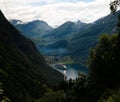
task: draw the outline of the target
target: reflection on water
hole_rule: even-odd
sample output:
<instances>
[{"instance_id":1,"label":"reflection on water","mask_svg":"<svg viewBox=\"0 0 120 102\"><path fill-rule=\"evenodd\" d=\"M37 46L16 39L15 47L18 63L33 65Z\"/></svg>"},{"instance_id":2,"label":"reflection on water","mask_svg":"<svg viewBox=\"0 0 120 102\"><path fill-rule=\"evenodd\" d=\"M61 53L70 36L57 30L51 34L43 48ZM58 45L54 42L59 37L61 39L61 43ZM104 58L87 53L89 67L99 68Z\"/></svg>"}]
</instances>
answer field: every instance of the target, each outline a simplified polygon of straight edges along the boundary
<instances>
[{"instance_id":1,"label":"reflection on water","mask_svg":"<svg viewBox=\"0 0 120 102\"><path fill-rule=\"evenodd\" d=\"M81 72L88 74L86 73L88 73L88 69L85 67L79 64L70 64L66 65L67 67L67 69L66 74L68 79L71 79L69 78L74 79L77 77L78 77L78 73Z\"/></svg>"},{"instance_id":2,"label":"reflection on water","mask_svg":"<svg viewBox=\"0 0 120 102\"><path fill-rule=\"evenodd\" d=\"M67 79L71 79L69 78L74 79L77 77L78 77L78 71L72 68L68 68L70 69L67 69L67 74L66 72Z\"/></svg>"},{"instance_id":3,"label":"reflection on water","mask_svg":"<svg viewBox=\"0 0 120 102\"><path fill-rule=\"evenodd\" d=\"M67 70L65 70L55 69L62 73L66 75L68 80L69 79L71 78L72 79L76 79L74 78L78 77L78 73L81 72L88 74L86 73L88 73L88 69L85 67L79 64L67 64L66 67L67 65Z\"/></svg>"}]
</instances>

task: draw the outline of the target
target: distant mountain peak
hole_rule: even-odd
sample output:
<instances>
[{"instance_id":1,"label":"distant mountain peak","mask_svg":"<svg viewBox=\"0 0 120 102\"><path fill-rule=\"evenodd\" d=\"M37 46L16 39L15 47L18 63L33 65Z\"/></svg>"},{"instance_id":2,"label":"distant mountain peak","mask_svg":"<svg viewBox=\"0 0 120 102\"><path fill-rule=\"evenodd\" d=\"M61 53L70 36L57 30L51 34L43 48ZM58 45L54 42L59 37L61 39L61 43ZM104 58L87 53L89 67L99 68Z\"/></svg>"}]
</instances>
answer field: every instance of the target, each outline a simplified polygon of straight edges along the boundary
<instances>
[{"instance_id":1,"label":"distant mountain peak","mask_svg":"<svg viewBox=\"0 0 120 102\"><path fill-rule=\"evenodd\" d=\"M53 28L47 24L48 23L42 20L37 20L39 19L28 22L25 23L19 20L10 20L11 24L12 24L18 29L22 32L22 35L23 33L26 37L33 38L37 36L43 36L41 35L49 32L53 30Z\"/></svg>"},{"instance_id":2,"label":"distant mountain peak","mask_svg":"<svg viewBox=\"0 0 120 102\"><path fill-rule=\"evenodd\" d=\"M22 24L25 23L20 20L14 19L12 19L10 20L11 24L15 25Z\"/></svg>"},{"instance_id":3,"label":"distant mountain peak","mask_svg":"<svg viewBox=\"0 0 120 102\"><path fill-rule=\"evenodd\" d=\"M48 24L44 21L40 20L36 19L38 20L34 20L26 23L27 24L32 24L30 23L35 24Z\"/></svg>"},{"instance_id":4,"label":"distant mountain peak","mask_svg":"<svg viewBox=\"0 0 120 102\"><path fill-rule=\"evenodd\" d=\"M69 23L73 24L75 22L71 21L67 21L63 24L68 24L66 23L70 24Z\"/></svg>"},{"instance_id":5,"label":"distant mountain peak","mask_svg":"<svg viewBox=\"0 0 120 102\"><path fill-rule=\"evenodd\" d=\"M79 24L83 24L83 22L80 20L78 20L74 23ZM84 23L84 24L85 24L86 23Z\"/></svg>"},{"instance_id":6,"label":"distant mountain peak","mask_svg":"<svg viewBox=\"0 0 120 102\"><path fill-rule=\"evenodd\" d=\"M30 22L37 22L46 23L46 22L42 20L37 19Z\"/></svg>"}]
</instances>

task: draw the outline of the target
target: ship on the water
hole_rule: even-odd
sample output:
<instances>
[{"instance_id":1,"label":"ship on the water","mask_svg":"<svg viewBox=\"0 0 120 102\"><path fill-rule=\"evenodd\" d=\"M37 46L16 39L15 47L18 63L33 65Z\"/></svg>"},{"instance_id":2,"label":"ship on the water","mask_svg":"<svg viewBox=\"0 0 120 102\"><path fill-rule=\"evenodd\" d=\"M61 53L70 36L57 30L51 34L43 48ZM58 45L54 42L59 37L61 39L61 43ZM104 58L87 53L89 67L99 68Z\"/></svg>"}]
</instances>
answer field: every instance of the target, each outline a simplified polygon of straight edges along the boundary
<instances>
[{"instance_id":1,"label":"ship on the water","mask_svg":"<svg viewBox=\"0 0 120 102\"><path fill-rule=\"evenodd\" d=\"M58 63L60 64L56 64L53 66L61 70L67 70L67 66L63 64L62 64Z\"/></svg>"}]
</instances>

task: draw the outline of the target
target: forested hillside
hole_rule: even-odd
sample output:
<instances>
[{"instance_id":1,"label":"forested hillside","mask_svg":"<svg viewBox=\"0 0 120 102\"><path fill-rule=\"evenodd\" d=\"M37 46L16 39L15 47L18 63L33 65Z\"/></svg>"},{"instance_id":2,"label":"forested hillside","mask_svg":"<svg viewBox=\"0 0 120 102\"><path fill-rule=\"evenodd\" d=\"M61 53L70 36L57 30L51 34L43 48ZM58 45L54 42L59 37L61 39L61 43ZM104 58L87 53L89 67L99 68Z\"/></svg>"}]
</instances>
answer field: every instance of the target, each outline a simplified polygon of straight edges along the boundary
<instances>
[{"instance_id":1,"label":"forested hillside","mask_svg":"<svg viewBox=\"0 0 120 102\"><path fill-rule=\"evenodd\" d=\"M46 64L46 63L43 56L38 52L33 42L30 40L21 35L21 33L15 28L10 24L4 16L2 12L0 10L0 87L4 90L2 96L0 96L0 99L5 98L6 95L12 102L29 102L40 97L44 92L44 84L51 86L58 85L59 82L63 80L63 75L56 71Z\"/></svg>"}]
</instances>

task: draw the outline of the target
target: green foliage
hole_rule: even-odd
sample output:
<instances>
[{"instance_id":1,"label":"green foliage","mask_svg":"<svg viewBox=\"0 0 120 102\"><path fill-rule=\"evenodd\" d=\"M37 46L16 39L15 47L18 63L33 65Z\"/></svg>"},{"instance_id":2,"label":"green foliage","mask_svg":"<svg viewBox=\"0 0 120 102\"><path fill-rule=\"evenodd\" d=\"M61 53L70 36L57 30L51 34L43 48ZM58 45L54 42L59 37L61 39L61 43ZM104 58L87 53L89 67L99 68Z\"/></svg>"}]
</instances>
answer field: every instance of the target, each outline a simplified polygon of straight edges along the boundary
<instances>
[{"instance_id":1,"label":"green foliage","mask_svg":"<svg viewBox=\"0 0 120 102\"><path fill-rule=\"evenodd\" d=\"M108 89L110 90L106 90L100 100L97 101L99 102L120 102L120 89L116 89L114 90Z\"/></svg>"},{"instance_id":2,"label":"green foliage","mask_svg":"<svg viewBox=\"0 0 120 102\"><path fill-rule=\"evenodd\" d=\"M0 81L0 102L11 102L11 100L7 97L4 95L4 91L2 87L2 83Z\"/></svg>"},{"instance_id":3,"label":"green foliage","mask_svg":"<svg viewBox=\"0 0 120 102\"><path fill-rule=\"evenodd\" d=\"M99 45L98 43L96 47L97 48L92 49L90 53L90 56L88 62L90 69L89 78L91 83L98 86L103 87L111 87L120 85L120 66L119 68L120 64L120 52L118 42L118 35L112 35L110 36L106 35L102 35L100 39Z\"/></svg>"},{"instance_id":4,"label":"green foliage","mask_svg":"<svg viewBox=\"0 0 120 102\"><path fill-rule=\"evenodd\" d=\"M0 81L0 101L3 97L3 94L2 83Z\"/></svg>"},{"instance_id":5,"label":"green foliage","mask_svg":"<svg viewBox=\"0 0 120 102\"><path fill-rule=\"evenodd\" d=\"M38 102L66 102L66 97L67 97L64 91L62 90L58 91L54 91L50 89L47 89L47 92L45 94Z\"/></svg>"},{"instance_id":6,"label":"green foliage","mask_svg":"<svg viewBox=\"0 0 120 102\"><path fill-rule=\"evenodd\" d=\"M80 73L79 77L75 80L69 79L71 80L61 82L60 86L57 88L53 90L49 88L46 88L46 92L41 99L40 99L36 102L78 102L79 99L80 101L81 102L87 102L87 99L83 97L87 96L85 95L87 94L83 93L88 91L83 89L87 88L86 87L85 83L86 85L87 76L81 73Z\"/></svg>"},{"instance_id":7,"label":"green foliage","mask_svg":"<svg viewBox=\"0 0 120 102\"><path fill-rule=\"evenodd\" d=\"M117 10L118 6L119 8L120 1L118 0L114 0L114 1L110 3L110 7L111 13L113 13L114 14Z\"/></svg>"},{"instance_id":8,"label":"green foliage","mask_svg":"<svg viewBox=\"0 0 120 102\"><path fill-rule=\"evenodd\" d=\"M61 63L66 64L70 64L75 63L73 59L69 56L63 56L60 60Z\"/></svg>"}]
</instances>

